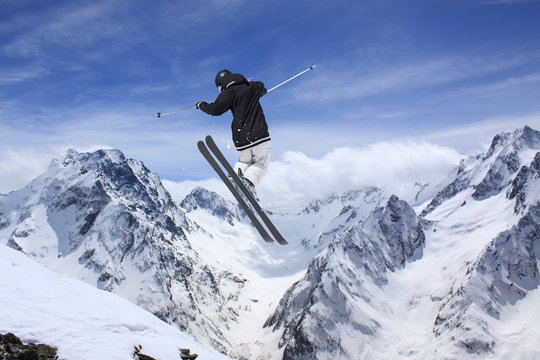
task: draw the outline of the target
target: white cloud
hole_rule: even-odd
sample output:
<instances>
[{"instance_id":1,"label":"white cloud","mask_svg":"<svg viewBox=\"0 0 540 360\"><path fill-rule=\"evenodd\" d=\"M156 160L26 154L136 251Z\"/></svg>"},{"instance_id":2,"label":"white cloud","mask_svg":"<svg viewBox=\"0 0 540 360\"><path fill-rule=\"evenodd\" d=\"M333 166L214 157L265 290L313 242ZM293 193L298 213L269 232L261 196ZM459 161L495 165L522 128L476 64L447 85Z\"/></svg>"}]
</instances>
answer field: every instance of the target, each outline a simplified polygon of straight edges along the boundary
<instances>
[{"instance_id":1,"label":"white cloud","mask_svg":"<svg viewBox=\"0 0 540 360\"><path fill-rule=\"evenodd\" d=\"M418 182L436 184L443 180L454 171L462 156L453 149L425 142L419 143L412 142L404 143L398 142L394 143L380 142L361 148L338 148L319 158L311 158L300 152L286 152L279 161L272 162L268 173L259 186L259 194L264 204L271 207L284 208L296 208L304 206L313 199L323 199L331 194L372 186L384 188L387 192L402 195L403 185L410 185Z\"/></svg>"},{"instance_id":2,"label":"white cloud","mask_svg":"<svg viewBox=\"0 0 540 360\"><path fill-rule=\"evenodd\" d=\"M388 195L396 194L408 201L414 201L415 183L437 185L448 178L456 169L459 162L463 157L453 149L425 142L380 142L361 148L337 148L319 158L310 157L301 152L287 152L278 160L271 163L269 170L257 189L263 207L272 210L299 211L313 200L326 198L332 194L361 189L368 186L382 187ZM186 181L176 182L165 180L163 182L176 201L180 202L194 187L201 186L218 193L233 202L233 197L219 179L213 178L199 181Z\"/></svg>"},{"instance_id":3,"label":"white cloud","mask_svg":"<svg viewBox=\"0 0 540 360\"><path fill-rule=\"evenodd\" d=\"M52 158L50 154L43 154L29 149L21 151L14 151L10 149L6 149L0 152L0 193L5 193L22 188L33 179L45 171L50 163Z\"/></svg>"}]
</instances>

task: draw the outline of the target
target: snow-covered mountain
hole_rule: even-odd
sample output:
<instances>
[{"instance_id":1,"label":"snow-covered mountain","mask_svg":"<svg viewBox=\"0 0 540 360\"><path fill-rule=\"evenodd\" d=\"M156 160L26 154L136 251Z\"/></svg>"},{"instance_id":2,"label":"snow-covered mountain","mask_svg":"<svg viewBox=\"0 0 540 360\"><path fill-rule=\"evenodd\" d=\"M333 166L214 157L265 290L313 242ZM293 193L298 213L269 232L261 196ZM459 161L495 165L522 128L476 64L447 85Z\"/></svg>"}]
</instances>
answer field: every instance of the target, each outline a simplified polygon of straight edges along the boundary
<instances>
[{"instance_id":1,"label":"snow-covered mountain","mask_svg":"<svg viewBox=\"0 0 540 360\"><path fill-rule=\"evenodd\" d=\"M272 356L277 359L440 358L470 358L484 357L507 358L516 342L513 319L508 317L508 306L527 306L521 300L529 296L538 304L538 261L540 257L539 186L540 132L526 127L511 133L497 135L487 153L464 160L453 179L424 207L417 208L420 217L405 203L392 196L385 206L378 208L364 220L360 218L354 223L334 230L328 248L311 262L304 277L289 288L272 314L264 324L280 337ZM531 329L540 312L531 313L534 320L522 325L519 358L534 358L540 356L535 337L539 332Z\"/></svg>"},{"instance_id":2,"label":"snow-covered mountain","mask_svg":"<svg viewBox=\"0 0 540 360\"><path fill-rule=\"evenodd\" d=\"M192 212L198 209L203 209L212 215L221 219L226 220L229 224L233 225L233 221L236 220L240 221L243 215L240 210L239 206L227 201L216 193L201 187L196 187L179 205L188 212Z\"/></svg>"},{"instance_id":3,"label":"snow-covered mountain","mask_svg":"<svg viewBox=\"0 0 540 360\"><path fill-rule=\"evenodd\" d=\"M230 273L217 271L194 251L185 235L197 231L197 225L190 221L174 202L157 177L140 162L127 158L118 150L101 150L91 153L80 153L70 150L62 161L54 160L47 171L22 189L5 195L0 201L0 239L4 243L31 256L38 261L59 273L81 279L101 289L108 290L126 298L163 319L194 335L199 341L223 351L231 347L221 330L237 318L238 306L235 301L245 281Z\"/></svg>"},{"instance_id":4,"label":"snow-covered mountain","mask_svg":"<svg viewBox=\"0 0 540 360\"><path fill-rule=\"evenodd\" d=\"M374 335L380 325L373 314L385 310L385 300L378 288L387 283L386 273L403 267L405 262L420 257L424 241L424 234L414 210L405 202L399 200L396 196L392 196L386 205L377 209L365 221L355 224L336 234L326 251L311 262L304 278L293 285L286 293L275 312L266 322L265 326L272 326L274 331L284 330L278 346L284 350L283 359L333 358L357 358L364 352L363 335Z\"/></svg>"},{"instance_id":5,"label":"snow-covered mountain","mask_svg":"<svg viewBox=\"0 0 540 360\"><path fill-rule=\"evenodd\" d=\"M359 222L369 215L373 210L382 205L388 196L379 188L373 187L368 187L361 190L351 191L340 195L334 194L324 201L318 200L312 201L298 216L298 220L306 218L302 221L312 224L312 228L305 236L302 242L306 247L321 250L327 247L335 233L341 231L351 225Z\"/></svg>"},{"instance_id":6,"label":"snow-covered mountain","mask_svg":"<svg viewBox=\"0 0 540 360\"><path fill-rule=\"evenodd\" d=\"M269 215L290 244L286 246L262 242L237 205L216 193L200 187L175 202L154 175L138 161L125 159L119 151L105 150L83 154L69 152L63 161L54 161L48 171L21 190L0 197L0 241L27 254L56 271L121 295L194 335L197 340L240 359L310 359L435 358L452 359L475 358L540 358L536 343L540 335L539 245L540 187L540 132L528 127L497 135L486 153L464 159L454 173L442 185L410 184L411 193L401 199L374 186L310 202L301 213L273 213Z\"/></svg>"},{"instance_id":7,"label":"snow-covered mountain","mask_svg":"<svg viewBox=\"0 0 540 360\"><path fill-rule=\"evenodd\" d=\"M540 132L525 127L512 133L499 134L495 137L486 155L479 158L474 166L458 175L461 183L471 184L446 201L451 202L455 197L464 202L459 207L467 207L468 201L475 207L485 202L486 207L504 205L499 216L501 223L507 223L506 228L488 241L484 241L485 245L472 262L467 262L466 270L462 278L457 281L442 301L434 325L434 334L439 337L445 337L469 352L479 354L493 352L497 345L497 339L492 328L501 326L497 322L505 306L514 305L531 291L538 291L539 279L538 261L540 257L540 174L539 170L540 148ZM478 227L491 220L486 214L479 213L476 217ZM433 202L427 209L433 210ZM445 193L445 188L439 195Z\"/></svg>"},{"instance_id":8,"label":"snow-covered mountain","mask_svg":"<svg viewBox=\"0 0 540 360\"><path fill-rule=\"evenodd\" d=\"M510 185L515 178L517 171L524 166L528 166L540 148L540 132L534 130L529 127L525 127L512 133L505 133L495 136L490 147L485 155L479 155L462 161L455 179L434 197L428 206L423 211L421 215L425 216L443 202L470 188L475 189L471 196L475 200L484 200L499 193Z\"/></svg>"},{"instance_id":9,"label":"snow-covered mountain","mask_svg":"<svg viewBox=\"0 0 540 360\"><path fill-rule=\"evenodd\" d=\"M504 307L510 304L515 305L517 301L523 299L529 291L537 289L540 282L537 257L540 252L540 206L535 205L510 229L502 232L495 237L480 254L476 261L468 267L463 281L445 297L441 304L434 326L434 335L448 338L471 353L482 354L493 352L497 344L496 338L492 334L492 327L498 326L495 320L499 320Z\"/></svg>"}]
</instances>

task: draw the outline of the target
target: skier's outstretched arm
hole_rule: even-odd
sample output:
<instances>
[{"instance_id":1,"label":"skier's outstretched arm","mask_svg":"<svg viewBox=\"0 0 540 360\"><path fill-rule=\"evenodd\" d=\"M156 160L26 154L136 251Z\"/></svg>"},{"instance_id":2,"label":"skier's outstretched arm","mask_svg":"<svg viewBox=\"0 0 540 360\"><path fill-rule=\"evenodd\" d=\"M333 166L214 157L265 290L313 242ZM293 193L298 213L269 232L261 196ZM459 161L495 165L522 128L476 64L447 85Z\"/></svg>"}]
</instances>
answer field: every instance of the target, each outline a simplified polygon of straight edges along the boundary
<instances>
[{"instance_id":1,"label":"skier's outstretched arm","mask_svg":"<svg viewBox=\"0 0 540 360\"><path fill-rule=\"evenodd\" d=\"M227 111L232 108L233 103L234 99L229 92L222 92L216 99L213 103L207 103L203 101L196 104L196 107L206 113L214 116L218 116L223 114Z\"/></svg>"}]
</instances>

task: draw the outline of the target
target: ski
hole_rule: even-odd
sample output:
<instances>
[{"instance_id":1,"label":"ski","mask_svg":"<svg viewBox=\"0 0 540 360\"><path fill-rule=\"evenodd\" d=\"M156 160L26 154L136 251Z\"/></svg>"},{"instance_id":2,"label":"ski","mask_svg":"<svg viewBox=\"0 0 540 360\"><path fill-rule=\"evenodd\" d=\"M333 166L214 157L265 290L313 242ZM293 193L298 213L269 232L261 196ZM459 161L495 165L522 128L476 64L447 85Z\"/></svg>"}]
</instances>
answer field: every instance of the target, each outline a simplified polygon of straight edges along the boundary
<instances>
[{"instance_id":1,"label":"ski","mask_svg":"<svg viewBox=\"0 0 540 360\"><path fill-rule=\"evenodd\" d=\"M205 139L207 145L210 150L223 166L233 179L236 185L242 192L245 197L246 197L256 213L274 237L277 242L282 245L287 245L288 243L279 232L252 194L246 187L227 160L214 141L211 136L207 136Z\"/></svg>"},{"instance_id":2,"label":"ski","mask_svg":"<svg viewBox=\"0 0 540 360\"><path fill-rule=\"evenodd\" d=\"M256 217L247 204L240 193L233 185L223 170L216 161L207 147L203 141L198 141L198 147L201 153L215 171L231 192L237 201L245 212L252 223L256 229L262 237L266 242L273 242L273 239L268 233L257 217Z\"/></svg>"}]
</instances>

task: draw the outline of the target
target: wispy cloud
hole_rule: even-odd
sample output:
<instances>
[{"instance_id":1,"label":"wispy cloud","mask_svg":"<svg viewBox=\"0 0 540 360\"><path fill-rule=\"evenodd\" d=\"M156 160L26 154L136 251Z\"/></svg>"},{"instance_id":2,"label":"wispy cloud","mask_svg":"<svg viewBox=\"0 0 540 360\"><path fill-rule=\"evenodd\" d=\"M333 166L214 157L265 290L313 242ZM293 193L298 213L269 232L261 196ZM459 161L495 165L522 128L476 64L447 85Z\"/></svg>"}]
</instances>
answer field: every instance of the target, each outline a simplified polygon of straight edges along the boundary
<instances>
[{"instance_id":1,"label":"wispy cloud","mask_svg":"<svg viewBox=\"0 0 540 360\"><path fill-rule=\"evenodd\" d=\"M31 80L39 77L49 72L45 68L38 66L27 66L14 69L10 69L5 67L0 70L0 84L11 84L19 82Z\"/></svg>"},{"instance_id":2,"label":"wispy cloud","mask_svg":"<svg viewBox=\"0 0 540 360\"><path fill-rule=\"evenodd\" d=\"M320 70L311 80L307 80L309 91L298 91L295 95L298 99L314 101L333 101L339 99L352 99L361 98L382 93L396 92L459 82L464 80L473 79L486 75L513 68L540 59L540 52L537 48L526 55L512 55L455 57L436 59L425 59L405 60L401 63L396 64L372 65L367 69L365 64L350 64L346 66L326 64L320 65Z\"/></svg>"},{"instance_id":3,"label":"wispy cloud","mask_svg":"<svg viewBox=\"0 0 540 360\"><path fill-rule=\"evenodd\" d=\"M53 8L45 12L22 16L3 26L0 30L6 33L18 30L14 40L6 44L2 48L3 53L10 56L18 56L23 58L50 55L50 46L60 46L68 48L79 48L93 44L97 41L117 36L125 36L125 29L120 22L115 22L111 16L115 8L103 1L85 6L68 6L62 9Z\"/></svg>"},{"instance_id":4,"label":"wispy cloud","mask_svg":"<svg viewBox=\"0 0 540 360\"><path fill-rule=\"evenodd\" d=\"M447 129L425 134L415 137L410 137L414 141L418 141L422 140L466 150L466 153L470 155L474 154L478 154L486 151L493 137L499 133L512 131L518 128L522 128L526 125L536 129L540 129L540 113L533 113L525 115L517 116L506 116L492 117L476 122L458 126L454 124L449 125Z\"/></svg>"},{"instance_id":5,"label":"wispy cloud","mask_svg":"<svg viewBox=\"0 0 540 360\"><path fill-rule=\"evenodd\" d=\"M456 93L463 95L471 95L490 96L494 92L506 90L511 88L522 87L526 85L535 84L540 84L540 73L536 72L538 73L533 73L522 76L511 76L505 79L498 81L488 82L482 85L468 87L463 89L456 90Z\"/></svg>"}]
</instances>

